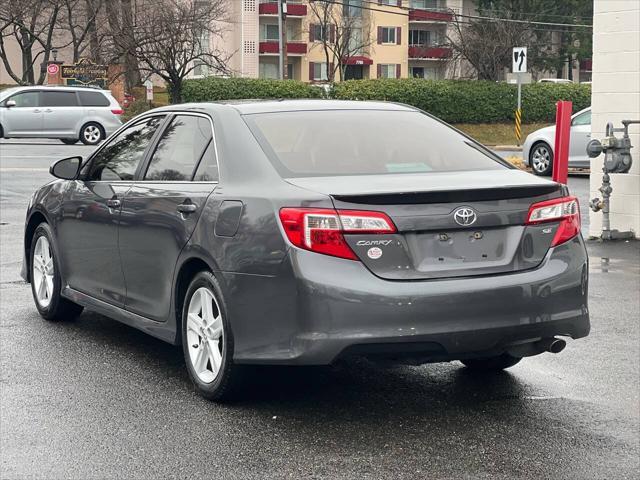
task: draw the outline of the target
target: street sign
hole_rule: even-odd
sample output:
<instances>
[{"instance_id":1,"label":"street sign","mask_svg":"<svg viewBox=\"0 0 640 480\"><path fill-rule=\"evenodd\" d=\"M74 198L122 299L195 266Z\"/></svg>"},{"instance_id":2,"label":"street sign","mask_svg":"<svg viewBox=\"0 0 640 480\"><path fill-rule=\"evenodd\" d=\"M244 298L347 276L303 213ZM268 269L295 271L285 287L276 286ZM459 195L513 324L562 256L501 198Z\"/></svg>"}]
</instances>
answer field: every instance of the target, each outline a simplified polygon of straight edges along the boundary
<instances>
[{"instance_id":1,"label":"street sign","mask_svg":"<svg viewBox=\"0 0 640 480\"><path fill-rule=\"evenodd\" d=\"M512 73L527 73L527 47L514 47L512 57Z\"/></svg>"},{"instance_id":2,"label":"street sign","mask_svg":"<svg viewBox=\"0 0 640 480\"><path fill-rule=\"evenodd\" d=\"M48 63L47 70L48 74L52 75L56 75L59 71L59 67L57 64L53 63L49 64Z\"/></svg>"},{"instance_id":3,"label":"street sign","mask_svg":"<svg viewBox=\"0 0 640 480\"><path fill-rule=\"evenodd\" d=\"M146 100L148 101L152 101L153 99L154 92L153 91L153 82L150 80L146 80L144 83L146 91Z\"/></svg>"}]
</instances>

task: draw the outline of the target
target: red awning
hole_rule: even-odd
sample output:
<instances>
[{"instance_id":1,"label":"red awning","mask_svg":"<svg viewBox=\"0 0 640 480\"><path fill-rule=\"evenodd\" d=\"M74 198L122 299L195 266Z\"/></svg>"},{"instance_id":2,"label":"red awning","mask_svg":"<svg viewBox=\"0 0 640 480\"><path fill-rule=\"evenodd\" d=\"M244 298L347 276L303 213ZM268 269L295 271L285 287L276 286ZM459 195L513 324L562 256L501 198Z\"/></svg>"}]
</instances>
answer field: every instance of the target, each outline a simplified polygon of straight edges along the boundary
<instances>
[{"instance_id":1,"label":"red awning","mask_svg":"<svg viewBox=\"0 0 640 480\"><path fill-rule=\"evenodd\" d=\"M351 56L353 57L343 58L342 63L342 64L349 65L371 65L373 64L373 60L365 56Z\"/></svg>"}]
</instances>

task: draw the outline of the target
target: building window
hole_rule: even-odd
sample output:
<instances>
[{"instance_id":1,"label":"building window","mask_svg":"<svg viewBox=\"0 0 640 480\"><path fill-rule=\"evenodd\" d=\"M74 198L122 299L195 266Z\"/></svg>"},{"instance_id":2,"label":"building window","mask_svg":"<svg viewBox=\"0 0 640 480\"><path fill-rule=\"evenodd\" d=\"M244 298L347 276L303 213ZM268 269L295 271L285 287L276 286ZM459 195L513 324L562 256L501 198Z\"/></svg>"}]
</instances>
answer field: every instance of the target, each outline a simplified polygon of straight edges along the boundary
<instances>
[{"instance_id":1,"label":"building window","mask_svg":"<svg viewBox=\"0 0 640 480\"><path fill-rule=\"evenodd\" d=\"M311 33L312 31L311 40L314 41L324 41L326 38L326 30L325 25L319 24L312 24L311 27Z\"/></svg>"},{"instance_id":2,"label":"building window","mask_svg":"<svg viewBox=\"0 0 640 480\"><path fill-rule=\"evenodd\" d=\"M277 24L260 24L260 41L279 41L279 29Z\"/></svg>"},{"instance_id":3,"label":"building window","mask_svg":"<svg viewBox=\"0 0 640 480\"><path fill-rule=\"evenodd\" d=\"M438 79L438 70L434 68L430 67L424 67L422 66L418 67L414 66L410 68L410 76L413 78L431 79L432 80Z\"/></svg>"},{"instance_id":4,"label":"building window","mask_svg":"<svg viewBox=\"0 0 640 480\"><path fill-rule=\"evenodd\" d=\"M432 32L427 30L409 30L409 46L427 46L432 44Z\"/></svg>"},{"instance_id":5,"label":"building window","mask_svg":"<svg viewBox=\"0 0 640 480\"><path fill-rule=\"evenodd\" d=\"M410 0L410 8L416 9L433 10L438 10L441 6L441 2L438 0Z\"/></svg>"},{"instance_id":6,"label":"building window","mask_svg":"<svg viewBox=\"0 0 640 480\"><path fill-rule=\"evenodd\" d=\"M362 0L344 0L343 5L343 15L347 17L362 17Z\"/></svg>"},{"instance_id":7,"label":"building window","mask_svg":"<svg viewBox=\"0 0 640 480\"><path fill-rule=\"evenodd\" d=\"M380 43L385 44L396 44L396 27L380 27L381 41Z\"/></svg>"},{"instance_id":8,"label":"building window","mask_svg":"<svg viewBox=\"0 0 640 480\"><path fill-rule=\"evenodd\" d=\"M278 64L274 63L266 62L259 62L259 78L266 79L279 79L279 69Z\"/></svg>"},{"instance_id":9,"label":"building window","mask_svg":"<svg viewBox=\"0 0 640 480\"><path fill-rule=\"evenodd\" d=\"M394 6L398 6L398 0L379 0L378 4L385 5Z\"/></svg>"},{"instance_id":10,"label":"building window","mask_svg":"<svg viewBox=\"0 0 640 480\"><path fill-rule=\"evenodd\" d=\"M328 80L328 76L327 63L325 62L314 62L313 65L313 81L324 81Z\"/></svg>"},{"instance_id":11,"label":"building window","mask_svg":"<svg viewBox=\"0 0 640 480\"><path fill-rule=\"evenodd\" d=\"M387 78L392 79L399 78L399 64L379 64L378 66L379 74L379 78Z\"/></svg>"}]
</instances>

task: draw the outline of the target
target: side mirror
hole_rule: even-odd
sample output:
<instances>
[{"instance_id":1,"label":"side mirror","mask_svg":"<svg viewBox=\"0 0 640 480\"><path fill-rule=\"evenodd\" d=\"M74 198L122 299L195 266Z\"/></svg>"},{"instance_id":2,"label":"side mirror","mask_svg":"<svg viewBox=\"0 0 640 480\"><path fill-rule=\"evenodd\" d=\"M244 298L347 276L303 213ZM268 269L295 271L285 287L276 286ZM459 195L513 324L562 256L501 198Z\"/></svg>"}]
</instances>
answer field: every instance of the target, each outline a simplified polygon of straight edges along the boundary
<instances>
[{"instance_id":1,"label":"side mirror","mask_svg":"<svg viewBox=\"0 0 640 480\"><path fill-rule=\"evenodd\" d=\"M16 106L16 102L13 100L7 100L4 105L7 108L15 107Z\"/></svg>"},{"instance_id":2,"label":"side mirror","mask_svg":"<svg viewBox=\"0 0 640 480\"><path fill-rule=\"evenodd\" d=\"M82 161L82 157L76 156L62 159L52 164L49 170L50 174L58 178L68 180L73 180L77 178L80 168Z\"/></svg>"}]
</instances>

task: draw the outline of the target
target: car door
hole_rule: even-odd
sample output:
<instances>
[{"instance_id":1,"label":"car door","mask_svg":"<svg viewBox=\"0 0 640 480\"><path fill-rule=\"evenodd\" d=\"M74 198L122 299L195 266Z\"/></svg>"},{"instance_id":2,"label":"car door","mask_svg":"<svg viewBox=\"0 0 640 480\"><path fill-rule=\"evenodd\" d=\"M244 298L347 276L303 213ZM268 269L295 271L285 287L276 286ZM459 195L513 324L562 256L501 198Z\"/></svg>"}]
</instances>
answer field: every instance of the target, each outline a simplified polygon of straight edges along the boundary
<instances>
[{"instance_id":1,"label":"car door","mask_svg":"<svg viewBox=\"0 0 640 480\"><path fill-rule=\"evenodd\" d=\"M125 197L122 209L122 220L119 236L119 249L127 288L126 309L156 321L166 321L170 310L173 276L178 257L194 230L206 200L215 187L217 179L217 168L211 119L204 115L179 113L168 120L164 132L160 135L144 170Z\"/></svg>"},{"instance_id":2,"label":"car door","mask_svg":"<svg viewBox=\"0 0 640 480\"><path fill-rule=\"evenodd\" d=\"M577 167L588 168L590 164L586 151L587 144L590 140L591 130L591 110L589 109L573 117L571 124L570 140L569 163L571 167Z\"/></svg>"},{"instance_id":3,"label":"car door","mask_svg":"<svg viewBox=\"0 0 640 480\"><path fill-rule=\"evenodd\" d=\"M132 187L135 173L142 166L145 154L164 119L163 115L144 118L120 131L83 166L79 179L69 183L62 209L62 221L58 222L58 236L63 251L62 260L64 277L71 288L114 305L123 307L126 290L118 249L118 230L120 222L122 200L127 191Z\"/></svg>"},{"instance_id":4,"label":"car door","mask_svg":"<svg viewBox=\"0 0 640 480\"><path fill-rule=\"evenodd\" d=\"M41 135L43 118L42 110L40 107L40 91L34 90L30 90L17 93L9 97L3 102L0 120L2 124L5 136L10 137L33 137ZM14 106L6 107L8 101L16 102Z\"/></svg>"},{"instance_id":5,"label":"car door","mask_svg":"<svg viewBox=\"0 0 640 480\"><path fill-rule=\"evenodd\" d=\"M83 114L83 109L79 104L76 91L42 90L40 97L40 102L43 113L43 125L42 129L44 135L58 136L65 135L71 136L77 134Z\"/></svg>"}]
</instances>

